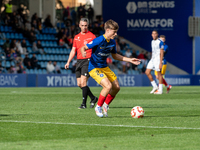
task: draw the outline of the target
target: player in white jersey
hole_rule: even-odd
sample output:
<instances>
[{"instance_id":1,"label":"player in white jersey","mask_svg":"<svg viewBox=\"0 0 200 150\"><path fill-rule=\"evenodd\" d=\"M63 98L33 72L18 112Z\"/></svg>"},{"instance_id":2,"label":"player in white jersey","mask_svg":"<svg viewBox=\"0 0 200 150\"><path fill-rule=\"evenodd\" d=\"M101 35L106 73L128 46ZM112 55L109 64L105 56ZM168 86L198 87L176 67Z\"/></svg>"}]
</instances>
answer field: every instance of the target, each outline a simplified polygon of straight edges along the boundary
<instances>
[{"instance_id":1,"label":"player in white jersey","mask_svg":"<svg viewBox=\"0 0 200 150\"><path fill-rule=\"evenodd\" d=\"M164 54L164 45L163 41L158 38L158 32L154 30L153 32L152 30L152 37L153 39L151 43L152 51L152 57L147 66L147 68L145 72L147 76L151 82L151 83L153 87L152 91L149 93L154 94L162 94L163 90L163 79L161 73L162 65L162 61ZM158 88L156 83L151 74L151 71L153 70L157 71L158 78L159 82L159 88Z\"/></svg>"}]
</instances>

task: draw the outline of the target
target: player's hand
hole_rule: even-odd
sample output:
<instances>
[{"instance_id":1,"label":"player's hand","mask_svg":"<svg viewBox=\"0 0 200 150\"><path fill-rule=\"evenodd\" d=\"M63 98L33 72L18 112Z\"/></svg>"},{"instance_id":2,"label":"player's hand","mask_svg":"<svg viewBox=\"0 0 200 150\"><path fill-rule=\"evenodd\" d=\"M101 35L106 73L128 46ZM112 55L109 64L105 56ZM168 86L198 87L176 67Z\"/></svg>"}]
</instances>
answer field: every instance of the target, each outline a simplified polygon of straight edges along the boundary
<instances>
[{"instance_id":1,"label":"player's hand","mask_svg":"<svg viewBox=\"0 0 200 150\"><path fill-rule=\"evenodd\" d=\"M162 63L159 64L159 69L162 70Z\"/></svg>"},{"instance_id":2,"label":"player's hand","mask_svg":"<svg viewBox=\"0 0 200 150\"><path fill-rule=\"evenodd\" d=\"M69 63L66 63L65 65L65 69L69 69Z\"/></svg>"},{"instance_id":3,"label":"player's hand","mask_svg":"<svg viewBox=\"0 0 200 150\"><path fill-rule=\"evenodd\" d=\"M142 62L140 61L142 60L134 58L130 58L130 63L137 65L138 65Z\"/></svg>"}]
</instances>

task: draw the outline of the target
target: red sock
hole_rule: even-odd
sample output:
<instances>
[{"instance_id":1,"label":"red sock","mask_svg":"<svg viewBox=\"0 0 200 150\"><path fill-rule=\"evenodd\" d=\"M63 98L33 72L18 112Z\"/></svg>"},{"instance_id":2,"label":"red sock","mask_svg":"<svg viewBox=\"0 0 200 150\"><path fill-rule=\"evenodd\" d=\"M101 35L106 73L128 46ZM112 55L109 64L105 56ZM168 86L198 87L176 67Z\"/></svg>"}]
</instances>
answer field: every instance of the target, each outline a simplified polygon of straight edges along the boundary
<instances>
[{"instance_id":1,"label":"red sock","mask_svg":"<svg viewBox=\"0 0 200 150\"><path fill-rule=\"evenodd\" d=\"M109 105L115 97L115 96L110 95L112 94L108 94L105 101L106 104Z\"/></svg>"},{"instance_id":2,"label":"red sock","mask_svg":"<svg viewBox=\"0 0 200 150\"><path fill-rule=\"evenodd\" d=\"M164 78L163 79L163 83L166 87L168 85Z\"/></svg>"},{"instance_id":3,"label":"red sock","mask_svg":"<svg viewBox=\"0 0 200 150\"><path fill-rule=\"evenodd\" d=\"M106 98L107 97L105 97L100 94L97 105L100 106L102 106Z\"/></svg>"}]
</instances>

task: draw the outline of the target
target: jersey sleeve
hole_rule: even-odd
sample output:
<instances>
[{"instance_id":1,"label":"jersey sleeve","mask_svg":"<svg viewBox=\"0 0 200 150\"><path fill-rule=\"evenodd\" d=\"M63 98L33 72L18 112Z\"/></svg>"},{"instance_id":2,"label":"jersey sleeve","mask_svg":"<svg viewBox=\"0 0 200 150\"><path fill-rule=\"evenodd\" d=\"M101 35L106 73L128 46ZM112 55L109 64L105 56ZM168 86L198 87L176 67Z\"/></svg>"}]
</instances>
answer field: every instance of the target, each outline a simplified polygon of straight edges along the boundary
<instances>
[{"instance_id":1,"label":"jersey sleeve","mask_svg":"<svg viewBox=\"0 0 200 150\"><path fill-rule=\"evenodd\" d=\"M164 43L161 41L159 45L159 48L164 50Z\"/></svg>"},{"instance_id":2,"label":"jersey sleeve","mask_svg":"<svg viewBox=\"0 0 200 150\"><path fill-rule=\"evenodd\" d=\"M116 46L116 42L114 40L114 46L111 52L111 53L116 54L117 53Z\"/></svg>"},{"instance_id":3,"label":"jersey sleeve","mask_svg":"<svg viewBox=\"0 0 200 150\"><path fill-rule=\"evenodd\" d=\"M90 49L94 48L94 47L99 45L103 40L103 38L102 37L98 37L96 38L87 44L85 45Z\"/></svg>"},{"instance_id":4,"label":"jersey sleeve","mask_svg":"<svg viewBox=\"0 0 200 150\"><path fill-rule=\"evenodd\" d=\"M165 45L164 54L165 55L166 55L169 49L168 45Z\"/></svg>"},{"instance_id":5,"label":"jersey sleeve","mask_svg":"<svg viewBox=\"0 0 200 150\"><path fill-rule=\"evenodd\" d=\"M73 42L73 46L72 47L76 48L77 51L77 47L76 42L74 37Z\"/></svg>"}]
</instances>

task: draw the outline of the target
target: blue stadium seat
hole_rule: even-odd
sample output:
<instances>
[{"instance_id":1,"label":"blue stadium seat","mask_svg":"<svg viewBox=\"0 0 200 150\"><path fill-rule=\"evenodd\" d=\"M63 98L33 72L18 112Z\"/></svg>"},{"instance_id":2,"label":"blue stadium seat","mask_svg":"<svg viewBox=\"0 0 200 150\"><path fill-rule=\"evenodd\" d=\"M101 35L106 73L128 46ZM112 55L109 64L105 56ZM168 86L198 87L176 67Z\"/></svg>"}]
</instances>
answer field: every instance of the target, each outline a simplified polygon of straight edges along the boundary
<instances>
[{"instance_id":1,"label":"blue stadium seat","mask_svg":"<svg viewBox=\"0 0 200 150\"><path fill-rule=\"evenodd\" d=\"M45 61L46 59L46 55L42 55L42 60Z\"/></svg>"},{"instance_id":2,"label":"blue stadium seat","mask_svg":"<svg viewBox=\"0 0 200 150\"><path fill-rule=\"evenodd\" d=\"M141 62L137 67L138 69L142 69L143 68L143 64Z\"/></svg>"},{"instance_id":3,"label":"blue stadium seat","mask_svg":"<svg viewBox=\"0 0 200 150\"><path fill-rule=\"evenodd\" d=\"M30 69L29 72L30 74L34 74L34 70L32 69Z\"/></svg>"},{"instance_id":4,"label":"blue stadium seat","mask_svg":"<svg viewBox=\"0 0 200 150\"><path fill-rule=\"evenodd\" d=\"M6 68L10 68L11 64L9 61L6 61Z\"/></svg>"},{"instance_id":5,"label":"blue stadium seat","mask_svg":"<svg viewBox=\"0 0 200 150\"><path fill-rule=\"evenodd\" d=\"M47 74L47 73L46 69L43 69L42 72L43 74Z\"/></svg>"},{"instance_id":6,"label":"blue stadium seat","mask_svg":"<svg viewBox=\"0 0 200 150\"><path fill-rule=\"evenodd\" d=\"M6 31L4 30L4 26L0 26L1 33L2 32Z\"/></svg>"},{"instance_id":7,"label":"blue stadium seat","mask_svg":"<svg viewBox=\"0 0 200 150\"><path fill-rule=\"evenodd\" d=\"M52 41L50 41L49 44L50 47L53 47L54 45Z\"/></svg>"},{"instance_id":8,"label":"blue stadium seat","mask_svg":"<svg viewBox=\"0 0 200 150\"><path fill-rule=\"evenodd\" d=\"M5 61L2 61L2 66L5 67L6 65L5 66Z\"/></svg>"},{"instance_id":9,"label":"blue stadium seat","mask_svg":"<svg viewBox=\"0 0 200 150\"><path fill-rule=\"evenodd\" d=\"M23 33L19 33L19 38L22 39L24 38L22 34Z\"/></svg>"},{"instance_id":10,"label":"blue stadium seat","mask_svg":"<svg viewBox=\"0 0 200 150\"><path fill-rule=\"evenodd\" d=\"M10 36L10 38L14 39L15 37L14 33L11 33Z\"/></svg>"},{"instance_id":11,"label":"blue stadium seat","mask_svg":"<svg viewBox=\"0 0 200 150\"><path fill-rule=\"evenodd\" d=\"M31 46L30 42L27 40L26 41L27 46Z\"/></svg>"},{"instance_id":12,"label":"blue stadium seat","mask_svg":"<svg viewBox=\"0 0 200 150\"><path fill-rule=\"evenodd\" d=\"M39 54L38 53L37 58L40 62L42 59L42 58L41 54Z\"/></svg>"},{"instance_id":13,"label":"blue stadium seat","mask_svg":"<svg viewBox=\"0 0 200 150\"><path fill-rule=\"evenodd\" d=\"M18 33L15 33L15 37L16 39L20 39L20 38Z\"/></svg>"},{"instance_id":14,"label":"blue stadium seat","mask_svg":"<svg viewBox=\"0 0 200 150\"><path fill-rule=\"evenodd\" d=\"M61 68L64 68L65 64L65 62L61 62L60 65Z\"/></svg>"},{"instance_id":15,"label":"blue stadium seat","mask_svg":"<svg viewBox=\"0 0 200 150\"><path fill-rule=\"evenodd\" d=\"M46 60L49 61L50 59L50 55L46 55Z\"/></svg>"},{"instance_id":16,"label":"blue stadium seat","mask_svg":"<svg viewBox=\"0 0 200 150\"><path fill-rule=\"evenodd\" d=\"M15 66L15 62L13 60L12 62L11 60L10 65Z\"/></svg>"},{"instance_id":17,"label":"blue stadium seat","mask_svg":"<svg viewBox=\"0 0 200 150\"><path fill-rule=\"evenodd\" d=\"M40 68L38 71L38 74L42 74L42 70Z\"/></svg>"},{"instance_id":18,"label":"blue stadium seat","mask_svg":"<svg viewBox=\"0 0 200 150\"><path fill-rule=\"evenodd\" d=\"M5 43L4 42L1 38L0 40L0 44L1 46Z\"/></svg>"},{"instance_id":19,"label":"blue stadium seat","mask_svg":"<svg viewBox=\"0 0 200 150\"><path fill-rule=\"evenodd\" d=\"M54 58L55 61L59 61L58 56L59 55L55 55Z\"/></svg>"},{"instance_id":20,"label":"blue stadium seat","mask_svg":"<svg viewBox=\"0 0 200 150\"><path fill-rule=\"evenodd\" d=\"M8 39L11 38L10 33L5 33L7 39L8 37Z\"/></svg>"},{"instance_id":21,"label":"blue stadium seat","mask_svg":"<svg viewBox=\"0 0 200 150\"><path fill-rule=\"evenodd\" d=\"M26 74L30 74L30 73L29 69L26 69Z\"/></svg>"},{"instance_id":22,"label":"blue stadium seat","mask_svg":"<svg viewBox=\"0 0 200 150\"><path fill-rule=\"evenodd\" d=\"M54 55L50 55L50 60L52 61L56 60L54 58Z\"/></svg>"},{"instance_id":23,"label":"blue stadium seat","mask_svg":"<svg viewBox=\"0 0 200 150\"><path fill-rule=\"evenodd\" d=\"M21 56L24 60L25 56L24 53L23 55L22 53Z\"/></svg>"},{"instance_id":24,"label":"blue stadium seat","mask_svg":"<svg viewBox=\"0 0 200 150\"><path fill-rule=\"evenodd\" d=\"M132 74L134 75L138 75L139 73L140 72L136 70L132 70Z\"/></svg>"},{"instance_id":25,"label":"blue stadium seat","mask_svg":"<svg viewBox=\"0 0 200 150\"><path fill-rule=\"evenodd\" d=\"M34 74L38 74L38 70L36 69L33 70Z\"/></svg>"},{"instance_id":26,"label":"blue stadium seat","mask_svg":"<svg viewBox=\"0 0 200 150\"><path fill-rule=\"evenodd\" d=\"M140 53L140 51L138 49L136 52L137 57Z\"/></svg>"},{"instance_id":27,"label":"blue stadium seat","mask_svg":"<svg viewBox=\"0 0 200 150\"><path fill-rule=\"evenodd\" d=\"M41 41L41 44L44 48L46 45L44 41Z\"/></svg>"},{"instance_id":28,"label":"blue stadium seat","mask_svg":"<svg viewBox=\"0 0 200 150\"><path fill-rule=\"evenodd\" d=\"M69 68L67 71L68 74L72 74L72 72Z\"/></svg>"},{"instance_id":29,"label":"blue stadium seat","mask_svg":"<svg viewBox=\"0 0 200 150\"><path fill-rule=\"evenodd\" d=\"M53 44L54 47L57 47L58 46L56 41L54 41Z\"/></svg>"},{"instance_id":30,"label":"blue stadium seat","mask_svg":"<svg viewBox=\"0 0 200 150\"><path fill-rule=\"evenodd\" d=\"M44 51L46 53L48 53L48 50L45 46Z\"/></svg>"},{"instance_id":31,"label":"blue stadium seat","mask_svg":"<svg viewBox=\"0 0 200 150\"><path fill-rule=\"evenodd\" d=\"M62 56L60 55L58 55L58 60L61 61L62 61Z\"/></svg>"},{"instance_id":32,"label":"blue stadium seat","mask_svg":"<svg viewBox=\"0 0 200 150\"><path fill-rule=\"evenodd\" d=\"M56 52L55 48L52 48L52 54L56 54Z\"/></svg>"},{"instance_id":33,"label":"blue stadium seat","mask_svg":"<svg viewBox=\"0 0 200 150\"><path fill-rule=\"evenodd\" d=\"M44 68L44 64L45 65L43 61L41 62L40 63L41 68Z\"/></svg>"}]
</instances>

